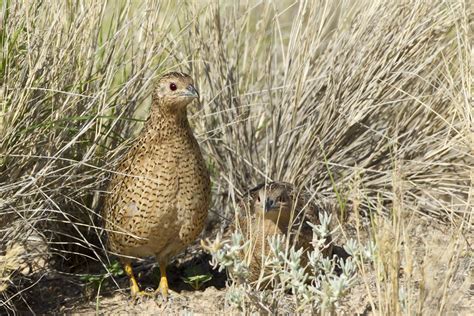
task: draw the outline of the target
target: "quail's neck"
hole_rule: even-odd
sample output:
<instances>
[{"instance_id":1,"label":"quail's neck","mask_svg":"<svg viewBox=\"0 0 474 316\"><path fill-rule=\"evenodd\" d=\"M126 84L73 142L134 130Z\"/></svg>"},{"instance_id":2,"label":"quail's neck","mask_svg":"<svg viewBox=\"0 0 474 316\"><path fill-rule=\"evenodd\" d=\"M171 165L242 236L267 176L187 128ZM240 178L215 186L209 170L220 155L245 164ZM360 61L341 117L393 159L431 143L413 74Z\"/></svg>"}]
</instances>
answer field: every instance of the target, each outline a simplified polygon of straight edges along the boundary
<instances>
[{"instance_id":1,"label":"quail's neck","mask_svg":"<svg viewBox=\"0 0 474 316\"><path fill-rule=\"evenodd\" d=\"M288 228L291 218L290 211L282 210L279 212L272 212L274 213L270 216L266 215L265 217L270 220L274 222L280 229L280 230L285 232Z\"/></svg>"},{"instance_id":2,"label":"quail's neck","mask_svg":"<svg viewBox=\"0 0 474 316\"><path fill-rule=\"evenodd\" d=\"M158 103L153 105L148 119L145 125L145 129L147 133L156 133L161 134L164 136L175 134L181 134L182 132L186 132L190 130L187 114L186 107L170 110L166 107Z\"/></svg>"}]
</instances>

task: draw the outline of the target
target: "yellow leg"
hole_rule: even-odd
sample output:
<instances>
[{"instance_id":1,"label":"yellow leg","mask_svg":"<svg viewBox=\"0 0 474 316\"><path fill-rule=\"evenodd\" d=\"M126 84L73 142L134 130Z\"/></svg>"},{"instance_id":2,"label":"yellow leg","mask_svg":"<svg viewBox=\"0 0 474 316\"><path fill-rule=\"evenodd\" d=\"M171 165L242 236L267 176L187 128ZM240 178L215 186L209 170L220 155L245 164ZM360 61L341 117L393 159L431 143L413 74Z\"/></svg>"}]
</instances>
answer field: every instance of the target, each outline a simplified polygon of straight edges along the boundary
<instances>
[{"instance_id":1,"label":"yellow leg","mask_svg":"<svg viewBox=\"0 0 474 316\"><path fill-rule=\"evenodd\" d=\"M145 295L149 296L151 294L150 293L143 291L141 291L133 273L131 263L126 263L124 264L125 268L125 271L128 276L130 280L130 289L132 298L135 298L140 295Z\"/></svg>"},{"instance_id":2,"label":"yellow leg","mask_svg":"<svg viewBox=\"0 0 474 316\"><path fill-rule=\"evenodd\" d=\"M159 263L160 272L161 276L159 286L157 290L157 291L160 290L163 297L166 300L168 296L168 288L169 290L168 283L166 273L166 264L162 262Z\"/></svg>"},{"instance_id":3,"label":"yellow leg","mask_svg":"<svg viewBox=\"0 0 474 316\"><path fill-rule=\"evenodd\" d=\"M125 263L125 271L128 276L130 280L130 284L131 296L134 297L140 292L140 290L137 282L134 276L132 268L131 263Z\"/></svg>"}]
</instances>

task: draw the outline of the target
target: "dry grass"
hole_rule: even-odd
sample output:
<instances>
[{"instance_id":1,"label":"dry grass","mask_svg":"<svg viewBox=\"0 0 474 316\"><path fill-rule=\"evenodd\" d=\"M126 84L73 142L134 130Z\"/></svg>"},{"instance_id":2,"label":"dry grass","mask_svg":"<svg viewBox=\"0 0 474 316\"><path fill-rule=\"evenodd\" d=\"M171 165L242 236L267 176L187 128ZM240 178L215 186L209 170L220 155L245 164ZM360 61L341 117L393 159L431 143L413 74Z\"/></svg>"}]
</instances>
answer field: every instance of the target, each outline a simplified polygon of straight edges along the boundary
<instances>
[{"instance_id":1,"label":"dry grass","mask_svg":"<svg viewBox=\"0 0 474 316\"><path fill-rule=\"evenodd\" d=\"M373 226L373 238L380 246L380 255L374 262L376 294L369 295L371 308L383 314L424 311L436 297L438 314L448 309L450 281L460 263L460 254L471 249L456 242L472 229L472 172L473 158L472 115L472 14L466 1L352 1L255 2L237 5L230 2L121 2L105 4L100 1L23 3L5 0L1 2L0 37L2 52L0 63L0 136L0 250L3 256L17 245L41 238L51 255L68 263L60 269L70 269L82 261L97 260L106 264L99 212L101 197L109 173L139 127L147 101L149 85L153 78L176 67L193 75L201 92L201 107L191 109L193 123L212 172L214 212L231 219L239 195L249 187L265 179L284 180L342 202L349 199L373 224L376 213L387 223ZM452 236L453 251L447 260L449 273L441 283L442 296L431 296L429 277L421 288L419 280L404 289L407 299L399 300L400 288L396 267L407 267L410 251L416 251L419 245L408 245L405 225L414 216L443 221ZM5 308L16 309L8 298L18 291L14 277L8 280L12 288L3 290ZM410 272L419 276L431 268L427 264ZM0 267L2 280L14 271ZM382 247L385 240L396 240L390 247ZM372 293L367 280L367 291Z\"/></svg>"}]
</instances>

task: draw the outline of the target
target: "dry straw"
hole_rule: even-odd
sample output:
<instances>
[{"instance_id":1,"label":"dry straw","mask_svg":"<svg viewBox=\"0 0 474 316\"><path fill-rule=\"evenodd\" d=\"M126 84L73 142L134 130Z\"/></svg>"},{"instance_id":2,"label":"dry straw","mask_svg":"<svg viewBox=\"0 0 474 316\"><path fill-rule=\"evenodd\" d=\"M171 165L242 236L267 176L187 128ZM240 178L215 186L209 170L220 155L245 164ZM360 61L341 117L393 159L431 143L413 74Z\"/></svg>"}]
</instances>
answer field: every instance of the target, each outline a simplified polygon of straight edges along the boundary
<instances>
[{"instance_id":1,"label":"dry straw","mask_svg":"<svg viewBox=\"0 0 474 316\"><path fill-rule=\"evenodd\" d=\"M101 197L109 174L145 116L150 82L164 72L177 69L193 74L201 93L201 106L192 109L192 119L211 170L214 186L213 212L228 218L233 216L237 197L250 186L264 179L285 180L333 199L357 201L361 212L391 215L402 206L403 214L415 214L451 223L455 227L471 228L473 144L472 131L472 75L471 71L472 15L466 1L320 1L235 3L231 2L153 2L54 1L34 2L1 1L0 42L2 46L0 77L0 250L3 259L19 246L42 240L49 254L74 264L83 260L98 260L106 264L100 218ZM3 306L15 310L12 298L21 288L15 280L23 276L12 268L13 258L0 271ZM28 252L30 260L44 256Z\"/></svg>"}]
</instances>

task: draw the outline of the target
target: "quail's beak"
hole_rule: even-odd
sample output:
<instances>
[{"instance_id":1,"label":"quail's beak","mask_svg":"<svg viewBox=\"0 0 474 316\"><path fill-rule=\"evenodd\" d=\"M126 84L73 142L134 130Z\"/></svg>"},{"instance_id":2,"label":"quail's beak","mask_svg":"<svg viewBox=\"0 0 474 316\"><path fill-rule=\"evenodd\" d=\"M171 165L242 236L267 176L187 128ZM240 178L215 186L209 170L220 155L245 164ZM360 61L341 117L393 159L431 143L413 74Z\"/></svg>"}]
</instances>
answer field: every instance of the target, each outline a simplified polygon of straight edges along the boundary
<instances>
[{"instance_id":1,"label":"quail's beak","mask_svg":"<svg viewBox=\"0 0 474 316\"><path fill-rule=\"evenodd\" d=\"M265 202L264 209L265 212L267 212L275 208L276 207L275 202L273 199L267 198Z\"/></svg>"},{"instance_id":2,"label":"quail's beak","mask_svg":"<svg viewBox=\"0 0 474 316\"><path fill-rule=\"evenodd\" d=\"M199 98L199 94L195 87L192 85L188 85L186 89L182 92L181 96L185 97L194 98Z\"/></svg>"}]
</instances>

